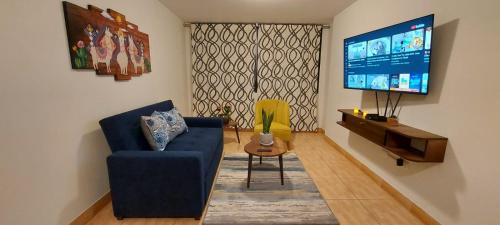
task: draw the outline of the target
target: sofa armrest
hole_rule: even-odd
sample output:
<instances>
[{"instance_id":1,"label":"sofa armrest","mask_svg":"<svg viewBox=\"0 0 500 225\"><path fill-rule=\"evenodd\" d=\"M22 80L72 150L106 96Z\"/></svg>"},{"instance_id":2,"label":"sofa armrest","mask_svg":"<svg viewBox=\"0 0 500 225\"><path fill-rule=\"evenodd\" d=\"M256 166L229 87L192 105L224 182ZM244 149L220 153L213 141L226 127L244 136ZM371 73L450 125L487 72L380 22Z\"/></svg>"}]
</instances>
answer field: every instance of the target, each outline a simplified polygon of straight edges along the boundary
<instances>
[{"instance_id":1,"label":"sofa armrest","mask_svg":"<svg viewBox=\"0 0 500 225\"><path fill-rule=\"evenodd\" d=\"M107 158L108 171L114 212L116 217L166 217L170 216L197 217L201 215L206 201L204 190L205 178L203 168L203 156L201 152L193 151L119 151L114 153Z\"/></svg>"},{"instance_id":2,"label":"sofa armrest","mask_svg":"<svg viewBox=\"0 0 500 225\"><path fill-rule=\"evenodd\" d=\"M207 127L222 128L223 126L223 122L222 118L216 117L184 117L184 119L188 127Z\"/></svg>"}]
</instances>

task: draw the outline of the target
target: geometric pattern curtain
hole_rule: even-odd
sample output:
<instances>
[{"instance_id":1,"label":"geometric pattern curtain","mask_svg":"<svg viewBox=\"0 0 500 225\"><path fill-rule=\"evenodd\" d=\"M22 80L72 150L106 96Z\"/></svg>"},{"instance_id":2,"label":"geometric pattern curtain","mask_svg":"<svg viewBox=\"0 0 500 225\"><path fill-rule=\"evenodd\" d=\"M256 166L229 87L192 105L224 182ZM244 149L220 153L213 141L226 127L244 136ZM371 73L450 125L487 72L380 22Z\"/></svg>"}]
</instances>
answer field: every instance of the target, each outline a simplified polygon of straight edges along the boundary
<instances>
[{"instance_id":1,"label":"geometric pattern curtain","mask_svg":"<svg viewBox=\"0 0 500 225\"><path fill-rule=\"evenodd\" d=\"M193 98L193 107L195 115L200 116L214 116L217 108L227 105L231 106L232 112L231 118L236 120L240 127L247 128L253 127L254 118L253 113L254 101L252 87L254 75L256 26L252 24L191 24L192 54Z\"/></svg>"},{"instance_id":2,"label":"geometric pattern curtain","mask_svg":"<svg viewBox=\"0 0 500 225\"><path fill-rule=\"evenodd\" d=\"M295 25L265 24L259 26L258 57L258 88L257 99L282 99L290 104L291 129L298 131L313 131L317 129L318 125L318 88L322 30L322 25Z\"/></svg>"},{"instance_id":3,"label":"geometric pattern curtain","mask_svg":"<svg viewBox=\"0 0 500 225\"><path fill-rule=\"evenodd\" d=\"M290 105L291 121L292 129L296 131L313 131L318 127L317 115L318 87L322 29L321 25L241 24L191 24L193 92L193 108L196 116L212 116L218 107L230 105L233 110L232 116L242 128L252 128L254 119L254 105L257 100L269 98L286 100Z\"/></svg>"}]
</instances>

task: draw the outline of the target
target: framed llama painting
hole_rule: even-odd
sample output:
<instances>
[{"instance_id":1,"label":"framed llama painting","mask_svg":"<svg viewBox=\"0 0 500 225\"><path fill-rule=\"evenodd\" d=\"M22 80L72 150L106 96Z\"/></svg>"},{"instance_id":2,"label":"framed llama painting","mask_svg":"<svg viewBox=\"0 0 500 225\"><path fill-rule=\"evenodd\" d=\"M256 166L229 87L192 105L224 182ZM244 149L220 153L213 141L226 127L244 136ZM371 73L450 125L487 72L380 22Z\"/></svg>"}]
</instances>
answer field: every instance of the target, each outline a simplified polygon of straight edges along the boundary
<instances>
[{"instance_id":1,"label":"framed llama painting","mask_svg":"<svg viewBox=\"0 0 500 225\"><path fill-rule=\"evenodd\" d=\"M103 10L91 5L87 9L68 2L63 1L63 5L71 64L73 69L95 70L98 75L114 75L115 80L130 80L132 76L139 76L145 73L151 72L151 63L149 43L149 37L147 34L140 32L137 25L126 21L125 16L111 9Z\"/></svg>"}]
</instances>

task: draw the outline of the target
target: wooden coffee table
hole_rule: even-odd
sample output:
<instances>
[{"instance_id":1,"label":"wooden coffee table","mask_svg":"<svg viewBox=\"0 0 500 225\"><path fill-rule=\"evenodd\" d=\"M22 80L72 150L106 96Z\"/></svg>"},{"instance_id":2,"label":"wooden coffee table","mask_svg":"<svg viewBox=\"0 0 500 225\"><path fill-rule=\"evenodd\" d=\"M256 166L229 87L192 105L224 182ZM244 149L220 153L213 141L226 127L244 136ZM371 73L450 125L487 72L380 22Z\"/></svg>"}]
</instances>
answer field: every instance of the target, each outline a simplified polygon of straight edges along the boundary
<instances>
[{"instance_id":1,"label":"wooden coffee table","mask_svg":"<svg viewBox=\"0 0 500 225\"><path fill-rule=\"evenodd\" d=\"M275 137L273 138L273 142L274 142L272 146L264 146L259 143L259 136L260 135L256 134L251 137L251 142L244 146L244 150L249 154L248 167L247 188L249 188L250 184L252 165L253 156L257 156L260 157L260 164L262 164L262 157L274 157L278 156L280 168L281 185L284 185L283 168L283 157L282 159L283 154L287 152L287 145L284 141L279 138ZM269 151L260 151L264 149Z\"/></svg>"}]
</instances>

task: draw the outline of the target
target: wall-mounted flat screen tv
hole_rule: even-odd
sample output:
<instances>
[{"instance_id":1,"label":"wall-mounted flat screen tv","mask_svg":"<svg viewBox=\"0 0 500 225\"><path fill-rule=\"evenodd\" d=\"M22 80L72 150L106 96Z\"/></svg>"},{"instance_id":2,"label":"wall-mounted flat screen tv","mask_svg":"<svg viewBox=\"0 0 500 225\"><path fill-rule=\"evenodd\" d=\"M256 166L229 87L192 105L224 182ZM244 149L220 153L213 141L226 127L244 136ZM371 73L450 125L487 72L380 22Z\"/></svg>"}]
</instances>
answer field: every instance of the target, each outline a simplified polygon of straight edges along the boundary
<instances>
[{"instance_id":1,"label":"wall-mounted flat screen tv","mask_svg":"<svg viewBox=\"0 0 500 225\"><path fill-rule=\"evenodd\" d=\"M432 38L434 14L394 25L384 28L348 38L344 40L344 88L351 89L371 90L378 91L389 91L422 94L427 94L428 92Z\"/></svg>"}]
</instances>

